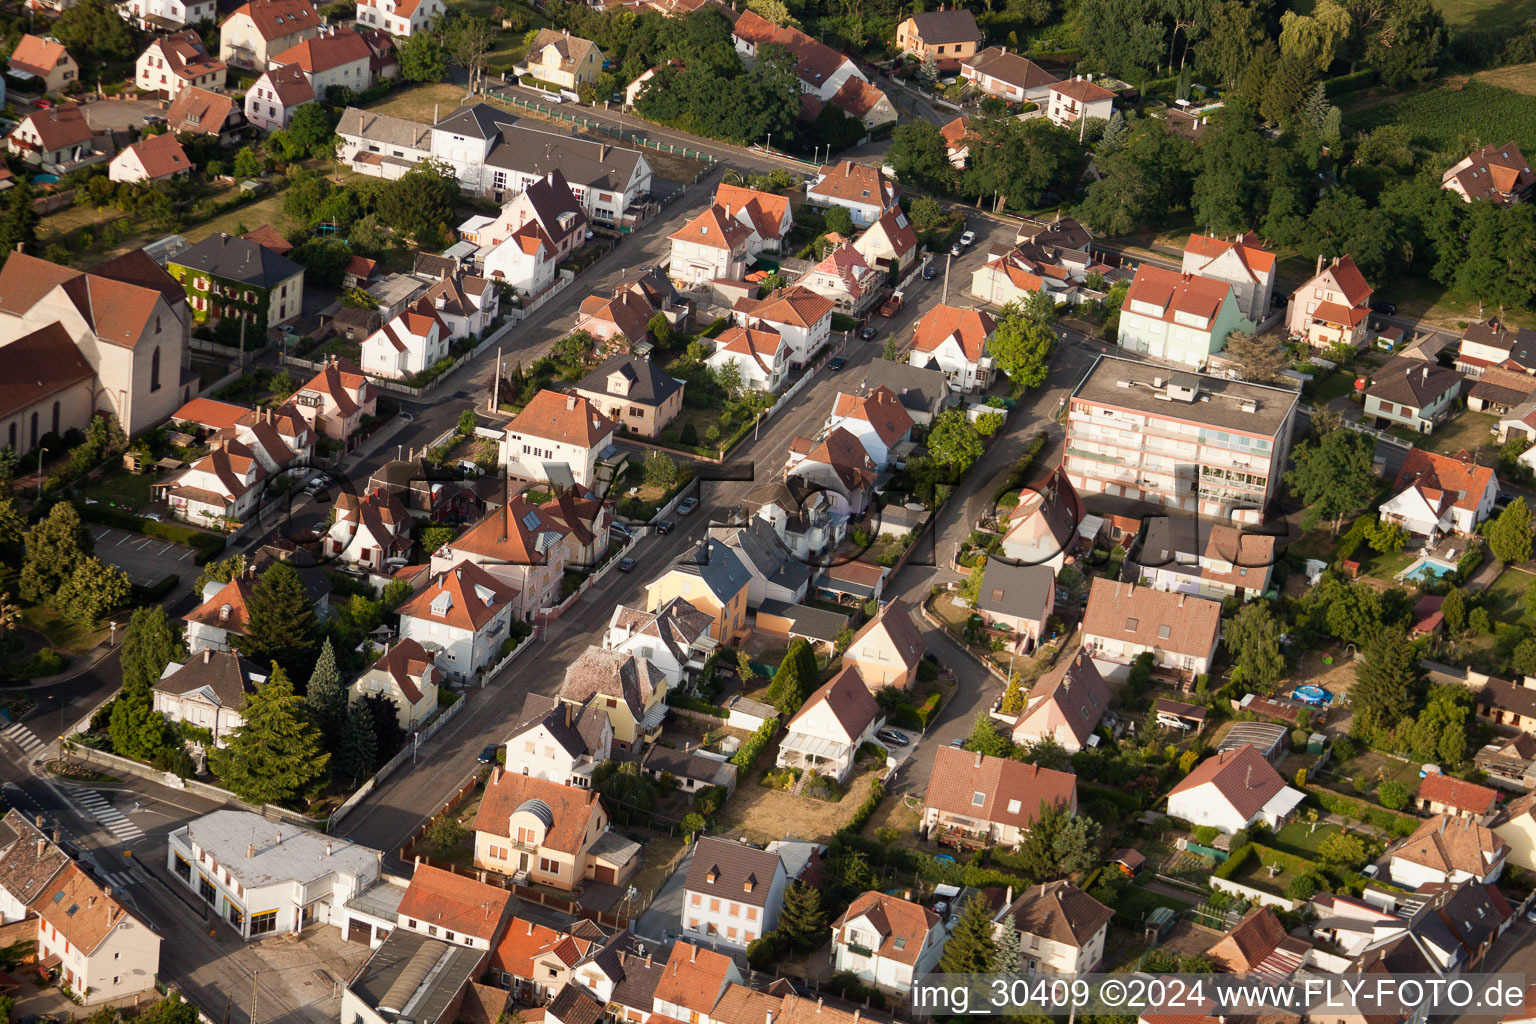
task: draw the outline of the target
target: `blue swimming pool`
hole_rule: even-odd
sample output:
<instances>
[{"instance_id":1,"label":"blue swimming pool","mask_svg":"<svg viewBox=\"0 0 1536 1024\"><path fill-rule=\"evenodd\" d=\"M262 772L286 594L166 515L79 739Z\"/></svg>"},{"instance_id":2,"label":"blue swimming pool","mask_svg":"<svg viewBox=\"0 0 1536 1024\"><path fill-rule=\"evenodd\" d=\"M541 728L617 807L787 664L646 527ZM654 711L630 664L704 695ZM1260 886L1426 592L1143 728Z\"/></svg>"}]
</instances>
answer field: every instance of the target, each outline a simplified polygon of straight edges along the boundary
<instances>
[{"instance_id":1,"label":"blue swimming pool","mask_svg":"<svg viewBox=\"0 0 1536 1024\"><path fill-rule=\"evenodd\" d=\"M1401 574L1402 578L1418 582L1425 582L1446 577L1455 571L1455 566L1439 560L1425 557L1421 557L1414 562Z\"/></svg>"}]
</instances>

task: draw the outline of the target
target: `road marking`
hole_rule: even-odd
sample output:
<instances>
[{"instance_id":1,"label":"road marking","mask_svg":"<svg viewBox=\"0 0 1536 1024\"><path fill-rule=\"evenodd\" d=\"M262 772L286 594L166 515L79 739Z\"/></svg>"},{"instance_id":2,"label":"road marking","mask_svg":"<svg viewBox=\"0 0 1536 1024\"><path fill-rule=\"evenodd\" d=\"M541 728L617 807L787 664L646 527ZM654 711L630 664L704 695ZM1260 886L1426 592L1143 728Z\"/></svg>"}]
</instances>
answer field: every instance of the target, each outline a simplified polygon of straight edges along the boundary
<instances>
[{"instance_id":1,"label":"road marking","mask_svg":"<svg viewBox=\"0 0 1536 1024\"><path fill-rule=\"evenodd\" d=\"M18 722L0 733L0 738L4 738L19 747L30 757L36 758L49 746L23 725Z\"/></svg>"},{"instance_id":2,"label":"road marking","mask_svg":"<svg viewBox=\"0 0 1536 1024\"><path fill-rule=\"evenodd\" d=\"M146 833L121 813L111 806L99 792L92 790L78 790L73 792L77 800L89 814L115 836L124 841L131 841L143 837Z\"/></svg>"},{"instance_id":3,"label":"road marking","mask_svg":"<svg viewBox=\"0 0 1536 1024\"><path fill-rule=\"evenodd\" d=\"M126 543L133 538L130 536L132 535L124 534L121 539L115 543L120 546Z\"/></svg>"}]
</instances>

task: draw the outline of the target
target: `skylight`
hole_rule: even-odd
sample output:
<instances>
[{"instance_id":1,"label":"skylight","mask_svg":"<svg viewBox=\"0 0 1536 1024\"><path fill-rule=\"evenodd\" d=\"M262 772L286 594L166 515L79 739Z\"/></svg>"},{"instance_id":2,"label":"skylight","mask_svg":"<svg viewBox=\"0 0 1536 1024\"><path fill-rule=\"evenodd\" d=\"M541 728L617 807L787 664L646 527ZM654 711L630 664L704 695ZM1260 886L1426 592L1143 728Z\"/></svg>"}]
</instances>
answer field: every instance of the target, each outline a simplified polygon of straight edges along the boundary
<instances>
[{"instance_id":1,"label":"skylight","mask_svg":"<svg viewBox=\"0 0 1536 1024\"><path fill-rule=\"evenodd\" d=\"M531 510L522 516L522 522L525 528L532 530L537 529L541 523L540 515L535 511Z\"/></svg>"}]
</instances>

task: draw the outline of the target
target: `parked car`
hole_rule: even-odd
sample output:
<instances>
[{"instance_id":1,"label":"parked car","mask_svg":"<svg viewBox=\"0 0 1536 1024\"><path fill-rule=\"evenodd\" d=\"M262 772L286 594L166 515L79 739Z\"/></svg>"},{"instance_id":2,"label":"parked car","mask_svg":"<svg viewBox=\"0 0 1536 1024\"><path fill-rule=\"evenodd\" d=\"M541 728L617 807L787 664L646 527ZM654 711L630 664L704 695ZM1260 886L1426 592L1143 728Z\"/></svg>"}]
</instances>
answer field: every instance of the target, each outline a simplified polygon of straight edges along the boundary
<instances>
[{"instance_id":1,"label":"parked car","mask_svg":"<svg viewBox=\"0 0 1536 1024\"><path fill-rule=\"evenodd\" d=\"M162 116L154 114L147 114L143 116L142 121L145 125L154 125L166 123L166 118Z\"/></svg>"},{"instance_id":2,"label":"parked car","mask_svg":"<svg viewBox=\"0 0 1536 1024\"><path fill-rule=\"evenodd\" d=\"M965 737L957 737L951 741L949 745L954 748L961 748L965 741Z\"/></svg>"},{"instance_id":3,"label":"parked car","mask_svg":"<svg viewBox=\"0 0 1536 1024\"><path fill-rule=\"evenodd\" d=\"M830 370L835 371L843 369L846 365L846 359L841 356L835 356L829 361L828 366Z\"/></svg>"},{"instance_id":4,"label":"parked car","mask_svg":"<svg viewBox=\"0 0 1536 1024\"><path fill-rule=\"evenodd\" d=\"M667 535L673 531L675 524L670 520L662 520L656 524L655 531L659 535Z\"/></svg>"},{"instance_id":5,"label":"parked car","mask_svg":"<svg viewBox=\"0 0 1536 1024\"><path fill-rule=\"evenodd\" d=\"M497 754L500 746L496 744L492 744L484 747L478 756L477 761L482 764L495 764L497 760Z\"/></svg>"},{"instance_id":6,"label":"parked car","mask_svg":"<svg viewBox=\"0 0 1536 1024\"><path fill-rule=\"evenodd\" d=\"M859 335L862 340L869 341L874 339L877 335L877 329L872 326L867 326L860 330Z\"/></svg>"},{"instance_id":7,"label":"parked car","mask_svg":"<svg viewBox=\"0 0 1536 1024\"><path fill-rule=\"evenodd\" d=\"M1387 316L1395 315L1396 311L1395 303L1385 302L1371 304L1370 310L1378 315Z\"/></svg>"},{"instance_id":8,"label":"parked car","mask_svg":"<svg viewBox=\"0 0 1536 1024\"><path fill-rule=\"evenodd\" d=\"M617 568L619 572L627 573L632 571L637 564L635 559L630 557L625 557L619 561Z\"/></svg>"},{"instance_id":9,"label":"parked car","mask_svg":"<svg viewBox=\"0 0 1536 1024\"><path fill-rule=\"evenodd\" d=\"M923 280L930 281L935 280L938 276L938 270L931 263L923 269L922 274Z\"/></svg>"},{"instance_id":10,"label":"parked car","mask_svg":"<svg viewBox=\"0 0 1536 1024\"><path fill-rule=\"evenodd\" d=\"M964 250L960 242L958 240L952 244L949 253L950 256L955 257L962 255Z\"/></svg>"},{"instance_id":11,"label":"parked car","mask_svg":"<svg viewBox=\"0 0 1536 1024\"><path fill-rule=\"evenodd\" d=\"M610 532L617 534L626 539L634 537L634 531L624 524L617 522L610 523Z\"/></svg>"},{"instance_id":12,"label":"parked car","mask_svg":"<svg viewBox=\"0 0 1536 1024\"><path fill-rule=\"evenodd\" d=\"M54 105L53 101L45 97L34 100L33 105L40 109L51 109Z\"/></svg>"},{"instance_id":13,"label":"parked car","mask_svg":"<svg viewBox=\"0 0 1536 1024\"><path fill-rule=\"evenodd\" d=\"M689 496L679 503L676 510L679 515L686 516L691 514L699 505L698 499Z\"/></svg>"},{"instance_id":14,"label":"parked car","mask_svg":"<svg viewBox=\"0 0 1536 1024\"><path fill-rule=\"evenodd\" d=\"M905 747L909 745L910 741L905 735L893 729L887 728L877 730L877 738L900 747Z\"/></svg>"},{"instance_id":15,"label":"parked car","mask_svg":"<svg viewBox=\"0 0 1536 1024\"><path fill-rule=\"evenodd\" d=\"M968 247L974 244L976 240L976 236L974 232L970 230L965 230L959 238L959 244L963 247Z\"/></svg>"}]
</instances>

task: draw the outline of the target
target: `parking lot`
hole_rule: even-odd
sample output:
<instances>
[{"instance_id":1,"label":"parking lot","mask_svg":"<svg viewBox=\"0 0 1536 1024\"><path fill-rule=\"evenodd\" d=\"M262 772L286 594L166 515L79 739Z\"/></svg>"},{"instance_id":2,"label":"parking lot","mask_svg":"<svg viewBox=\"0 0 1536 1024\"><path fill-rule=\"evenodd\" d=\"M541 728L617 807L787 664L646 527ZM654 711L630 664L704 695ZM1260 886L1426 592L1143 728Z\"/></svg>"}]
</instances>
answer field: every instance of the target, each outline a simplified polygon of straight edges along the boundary
<instances>
[{"instance_id":1,"label":"parking lot","mask_svg":"<svg viewBox=\"0 0 1536 1024\"><path fill-rule=\"evenodd\" d=\"M107 527L92 527L97 556L123 569L133 583L145 586L153 585L172 573L181 576L184 583L189 583L198 574L195 560L196 550L183 545Z\"/></svg>"},{"instance_id":2,"label":"parking lot","mask_svg":"<svg viewBox=\"0 0 1536 1024\"><path fill-rule=\"evenodd\" d=\"M150 114L163 115L162 104L157 100L130 100L106 99L84 105L83 110L89 127L96 132L143 127L143 117Z\"/></svg>"}]
</instances>

